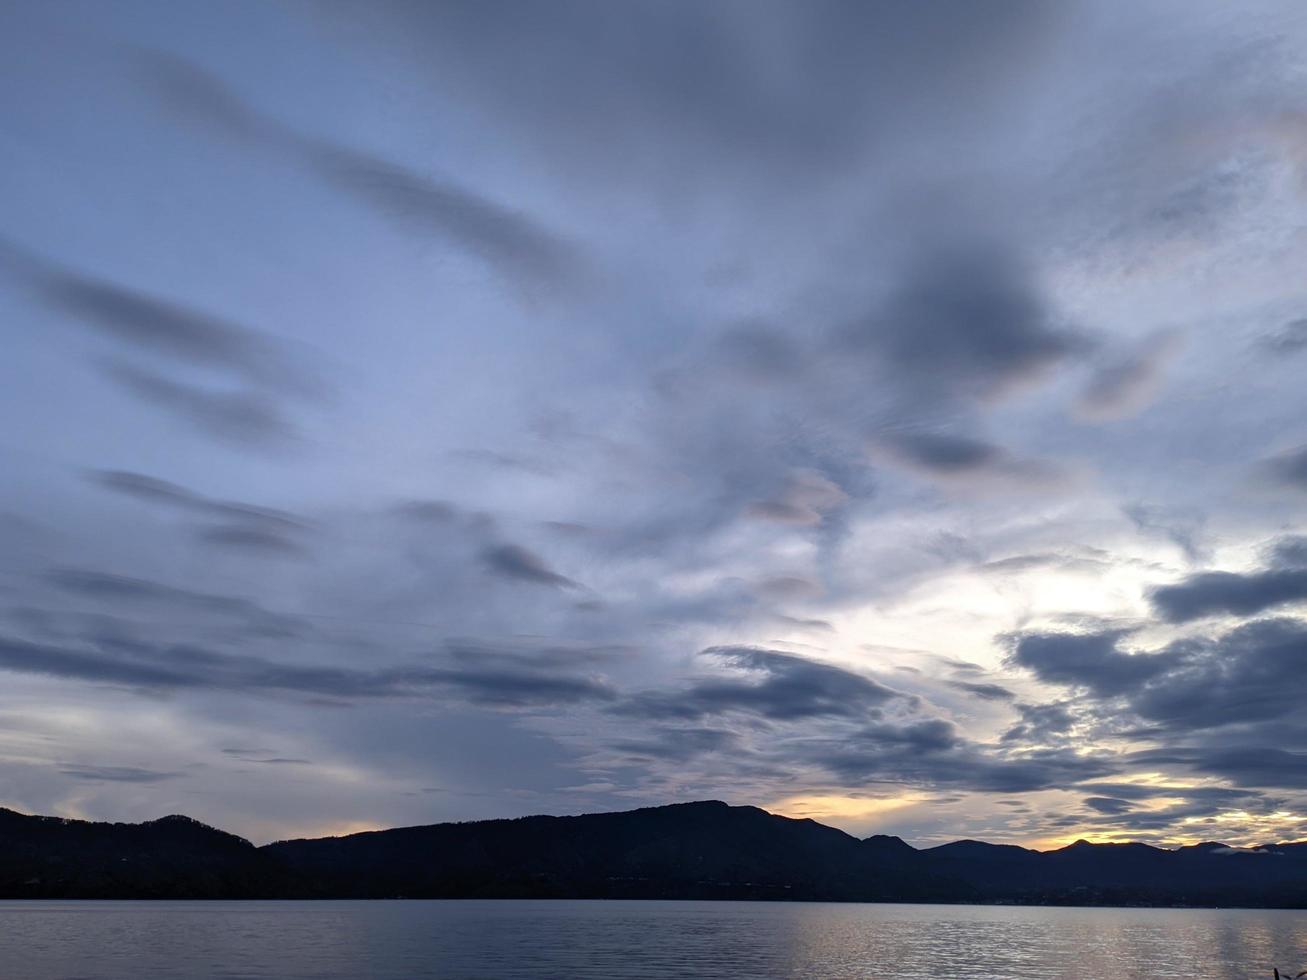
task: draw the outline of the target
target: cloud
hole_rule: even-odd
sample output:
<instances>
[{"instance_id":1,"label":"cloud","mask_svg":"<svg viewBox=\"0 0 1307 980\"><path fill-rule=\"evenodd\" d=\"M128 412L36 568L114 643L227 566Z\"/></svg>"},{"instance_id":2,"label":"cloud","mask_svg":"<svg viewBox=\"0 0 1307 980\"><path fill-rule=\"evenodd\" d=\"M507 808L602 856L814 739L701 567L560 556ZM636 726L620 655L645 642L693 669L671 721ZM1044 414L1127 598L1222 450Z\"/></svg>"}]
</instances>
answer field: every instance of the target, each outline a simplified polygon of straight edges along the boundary
<instances>
[{"instance_id":1,"label":"cloud","mask_svg":"<svg viewBox=\"0 0 1307 980\"><path fill-rule=\"evenodd\" d=\"M394 511L397 515L416 522L440 525L447 524L460 516L459 509L446 501L432 500L415 500L405 502L397 506Z\"/></svg>"},{"instance_id":2,"label":"cloud","mask_svg":"<svg viewBox=\"0 0 1307 980\"><path fill-rule=\"evenodd\" d=\"M1097 633L1023 633L1012 638L1009 661L1012 665L1028 669L1042 681L1087 689L1100 696L1113 696L1131 691L1175 666L1178 655L1171 653L1129 655L1121 651L1118 644L1130 631L1113 630Z\"/></svg>"},{"instance_id":3,"label":"cloud","mask_svg":"<svg viewBox=\"0 0 1307 980\"><path fill-rule=\"evenodd\" d=\"M960 395L985 399L1001 396L1020 384L1037 378L1086 345L1073 331L1053 325L1052 315L1027 274L1013 261L994 249L950 244L930 250L909 270L883 310L845 329L838 340L849 352L871 355L880 363L889 381L906 386L919 397ZM976 449L941 453L942 460L975 461Z\"/></svg>"},{"instance_id":4,"label":"cloud","mask_svg":"<svg viewBox=\"0 0 1307 980\"><path fill-rule=\"evenodd\" d=\"M1147 339L1133 350L1101 365L1094 373L1081 395L1077 405L1081 417L1094 421L1118 420L1135 414L1150 402L1159 388L1163 371L1179 349L1179 334L1165 333Z\"/></svg>"},{"instance_id":5,"label":"cloud","mask_svg":"<svg viewBox=\"0 0 1307 980\"><path fill-rule=\"evenodd\" d=\"M31 294L51 309L119 344L120 352L144 355L183 367L182 374L161 373L161 368L115 354L95 358L102 374L138 398L198 430L232 444L250 447L284 446L295 430L287 412L290 404L319 404L329 393L329 387L306 353L278 338L134 288L109 282L53 262L10 242L0 241L0 258ZM224 379L215 387L214 374Z\"/></svg>"},{"instance_id":6,"label":"cloud","mask_svg":"<svg viewBox=\"0 0 1307 980\"><path fill-rule=\"evenodd\" d=\"M147 784L171 780L180 777L182 773L158 771L138 767L122 766L98 766L64 763L59 766L59 773L81 781Z\"/></svg>"},{"instance_id":7,"label":"cloud","mask_svg":"<svg viewBox=\"0 0 1307 980\"><path fill-rule=\"evenodd\" d=\"M1273 481L1284 486L1296 489L1307 489L1307 445L1282 453L1264 463L1264 471Z\"/></svg>"},{"instance_id":8,"label":"cloud","mask_svg":"<svg viewBox=\"0 0 1307 980\"><path fill-rule=\"evenodd\" d=\"M669 692L657 691L636 694L614 706L617 713L644 718L693 720L737 711L779 721L824 717L865 717L877 707L905 696L863 675L780 651L746 647L712 647L701 651L700 656L728 668L730 672L698 680L682 690Z\"/></svg>"},{"instance_id":9,"label":"cloud","mask_svg":"<svg viewBox=\"0 0 1307 980\"><path fill-rule=\"evenodd\" d=\"M168 54L149 52L138 57L142 77L188 120L241 141L286 154L326 182L346 192L384 218L439 237L476 256L531 297L573 291L585 276L578 248L525 213L492 200L452 180L434 178L330 140L305 135L246 104L222 82L194 64Z\"/></svg>"},{"instance_id":10,"label":"cloud","mask_svg":"<svg viewBox=\"0 0 1307 980\"><path fill-rule=\"evenodd\" d=\"M1249 617L1266 610L1307 600L1307 568L1267 569L1245 574L1226 572L1208 572L1192 575L1175 584L1156 587L1149 592L1150 604L1166 622L1183 623L1206 617L1222 615Z\"/></svg>"},{"instance_id":11,"label":"cloud","mask_svg":"<svg viewBox=\"0 0 1307 980\"><path fill-rule=\"evenodd\" d=\"M1030 486L1046 485L1059 479L1061 474L1057 467L1045 461L1017 458L998 446L969 437L933 432L920 431L887 434L873 440L873 444L882 450L887 458L909 470L932 478L965 481L970 485L979 479L999 480L1008 485L1016 484Z\"/></svg>"},{"instance_id":12,"label":"cloud","mask_svg":"<svg viewBox=\"0 0 1307 980\"><path fill-rule=\"evenodd\" d=\"M237 526L218 526L202 528L197 533L197 538L206 544L228 550L263 556L301 558L308 556L306 550L298 540L281 532L265 527Z\"/></svg>"},{"instance_id":13,"label":"cloud","mask_svg":"<svg viewBox=\"0 0 1307 980\"><path fill-rule=\"evenodd\" d=\"M1020 704L1016 705L1021 720L1005 732L1001 740L1005 743L1024 743L1040 746L1065 743L1077 720L1067 701L1041 704Z\"/></svg>"},{"instance_id":14,"label":"cloud","mask_svg":"<svg viewBox=\"0 0 1307 980\"><path fill-rule=\"evenodd\" d=\"M811 598L820 595L822 590L820 584L807 577L791 575L771 576L756 583L754 587L756 592L763 597L780 600Z\"/></svg>"},{"instance_id":15,"label":"cloud","mask_svg":"<svg viewBox=\"0 0 1307 980\"><path fill-rule=\"evenodd\" d=\"M998 684L952 680L945 683L950 687L968 693L987 701L1012 701L1016 695L1009 689Z\"/></svg>"},{"instance_id":16,"label":"cloud","mask_svg":"<svg viewBox=\"0 0 1307 980\"><path fill-rule=\"evenodd\" d=\"M807 367L811 355L810 351L783 332L765 323L755 321L737 324L723 331L716 339L717 351L727 369L748 381L765 385L797 379Z\"/></svg>"},{"instance_id":17,"label":"cloud","mask_svg":"<svg viewBox=\"0 0 1307 980\"><path fill-rule=\"evenodd\" d=\"M1271 619L1244 624L1200 645L1178 641L1157 657L1167 657L1172 665L1131 697L1131 708L1146 720L1165 723L1186 730L1211 728L1233 723L1258 723L1296 714L1307 696L1307 681L1296 666L1307 639L1307 624L1293 619Z\"/></svg>"},{"instance_id":18,"label":"cloud","mask_svg":"<svg viewBox=\"0 0 1307 980\"><path fill-rule=\"evenodd\" d=\"M840 742L815 749L813 759L852 784L864 784L871 780L901 783L914 786L964 788L983 792L1020 793L1066 787L1115 772L1115 766L1105 757L1044 748L1015 755L999 754L949 733L952 727L926 722L897 728L881 726Z\"/></svg>"},{"instance_id":19,"label":"cloud","mask_svg":"<svg viewBox=\"0 0 1307 980\"><path fill-rule=\"evenodd\" d=\"M0 240L0 256L9 272L49 308L68 317L71 321L118 343L124 349L227 375L254 389L311 400L323 398L329 389L306 352L271 334L228 321L211 314L137 288L105 280L46 259L13 242Z\"/></svg>"},{"instance_id":20,"label":"cloud","mask_svg":"<svg viewBox=\"0 0 1307 980\"><path fill-rule=\"evenodd\" d=\"M683 762L706 753L718 752L735 749L739 742L739 735L727 729L700 727L682 727L672 728L662 727L652 729L647 738L618 740L611 747L620 752L641 758L660 761Z\"/></svg>"},{"instance_id":21,"label":"cloud","mask_svg":"<svg viewBox=\"0 0 1307 980\"><path fill-rule=\"evenodd\" d=\"M160 664L120 661L92 652L65 649L0 637L0 669L16 672L144 688L175 688L192 686L194 680L184 672Z\"/></svg>"},{"instance_id":22,"label":"cloud","mask_svg":"<svg viewBox=\"0 0 1307 980\"><path fill-rule=\"evenodd\" d=\"M76 321L143 351L164 355L198 366L229 370L256 384L315 391L318 383L291 361L286 350L269 336L136 290L72 273L49 269L34 282L46 303L74 317Z\"/></svg>"},{"instance_id":23,"label":"cloud","mask_svg":"<svg viewBox=\"0 0 1307 980\"><path fill-rule=\"evenodd\" d=\"M784 488L778 498L753 501L746 507L746 514L754 518L775 523L808 526L819 526L828 512L836 509L848 500L848 496L842 488L822 473L807 469L799 469L786 476Z\"/></svg>"},{"instance_id":24,"label":"cloud","mask_svg":"<svg viewBox=\"0 0 1307 980\"><path fill-rule=\"evenodd\" d=\"M1115 816L1126 813L1135 808L1135 804L1129 801L1110 797L1086 797L1083 802L1089 808L1099 813Z\"/></svg>"},{"instance_id":25,"label":"cloud","mask_svg":"<svg viewBox=\"0 0 1307 980\"><path fill-rule=\"evenodd\" d=\"M764 0L428 4L226 6L196 31L186 18L126 18L110 34L192 58L127 51L137 87L173 113L144 112L131 87L71 85L68 53L19 16L0 40L15 86L4 120L30 136L9 228L60 262L3 255L21 294L12 315L65 329L18 331L6 408L36 423L14 430L0 508L40 528L0 525L0 614L9 684L71 758L181 771L175 745L229 746L233 720L266 750L191 777L209 806L236 806L207 784L244 769L241 805L291 829L330 806L400 824L430 819L404 792L438 785L450 819L573 806L578 785L597 808L699 790L758 801L803 793L930 793L939 805L877 816L911 837L961 813L966 833L1029 838L1047 833L1052 794L1011 819L993 799L949 796L1063 790L1067 819L1098 830L1264 803L1272 796L1136 798L1110 784L1271 781L1307 744L1288 702L1294 633L1233 633L1225 617L1297 612L1284 590L1307 565L1291 541L1213 592L1204 548L1274 535L1294 514L1229 492L1304 406L1287 372L1246 371L1297 350L1290 271L1298 266L1300 112L1287 105L1302 26L1274 3L1245 24L1208 3L1186 6L1183 32L1159 10L1037 3L797 4ZM288 317L345 367L349 409L327 426L313 358L273 332ZM82 792L103 817L128 818L132 786ZM976 643L1025 623L1006 648L1014 681ZM107 377L62 378L67 351L89 351ZM60 483L79 466L120 467L91 477L111 501ZM1155 398L1178 364L1166 326L1186 325L1185 376ZM1260 474L1301 489L1290 452ZM73 778L49 771L51 805L66 802ZM1140 621L1139 590L1161 582L1150 621ZM150 695L149 726L134 722L132 693ZM985 662L984 670L933 659L927 648ZM265 455L220 453L211 438ZM287 467L280 448L313 447Z\"/></svg>"},{"instance_id":26,"label":"cloud","mask_svg":"<svg viewBox=\"0 0 1307 980\"><path fill-rule=\"evenodd\" d=\"M262 449L284 449L294 441L295 428L276 399L251 389L215 390L177 381L119 362L110 361L103 365L105 374L129 392L196 430L232 445Z\"/></svg>"},{"instance_id":27,"label":"cloud","mask_svg":"<svg viewBox=\"0 0 1307 980\"><path fill-rule=\"evenodd\" d=\"M125 603L138 603L159 608L179 610L188 613L197 612L236 619L256 633L272 636L284 636L300 633L304 626L296 616L272 611L247 598L180 588L145 579L85 569L68 567L53 570L45 576L45 581L65 593L105 602L119 608Z\"/></svg>"},{"instance_id":28,"label":"cloud","mask_svg":"<svg viewBox=\"0 0 1307 980\"><path fill-rule=\"evenodd\" d=\"M75 649L0 637L0 670L40 675L154 691L205 690L284 696L313 696L334 699L416 699L452 696L489 707L519 708L611 700L615 693L603 678L550 671L548 657L536 663L515 659L501 659L484 664L460 664L457 657L447 664L414 664L368 670L328 666L283 663L256 656L226 653L190 645L157 646L143 641L117 647L112 653L91 649Z\"/></svg>"},{"instance_id":29,"label":"cloud","mask_svg":"<svg viewBox=\"0 0 1307 980\"><path fill-rule=\"evenodd\" d=\"M168 509L210 517L286 530L298 530L308 527L308 521L288 512L240 502L210 498L174 483L139 473L119 470L91 470L87 475L94 484L114 492Z\"/></svg>"},{"instance_id":30,"label":"cloud","mask_svg":"<svg viewBox=\"0 0 1307 980\"><path fill-rule=\"evenodd\" d=\"M346 5L316 11L342 36L356 35L363 25L387 38L394 49L412 54L419 70L493 118L503 120L555 165L572 165L589 181L602 174L665 174L680 183L731 174L783 180L804 174L833 177L890 134L923 133L940 114L957 119L956 101L965 96L972 112L991 103L1039 48L1039 41L1057 22L1055 13L1023 0L993 4L983 17L967 2L868 8L843 2L796 8L775 4L634 3L619 11L573 1L525 16L509 2L439 4L390 0L369 9L366 16Z\"/></svg>"},{"instance_id":31,"label":"cloud","mask_svg":"<svg viewBox=\"0 0 1307 980\"><path fill-rule=\"evenodd\" d=\"M1156 531L1179 548L1191 562L1205 559L1206 551L1201 545L1200 537L1204 524L1204 516L1199 513L1138 503L1121 506L1122 513L1131 520L1139 531Z\"/></svg>"},{"instance_id":32,"label":"cloud","mask_svg":"<svg viewBox=\"0 0 1307 980\"><path fill-rule=\"evenodd\" d=\"M1307 568L1307 536L1286 536L1279 539L1273 547L1271 555L1271 564L1283 568Z\"/></svg>"},{"instance_id":33,"label":"cloud","mask_svg":"<svg viewBox=\"0 0 1307 980\"><path fill-rule=\"evenodd\" d=\"M1152 744L1123 755L1121 761L1148 773L1177 767L1230 780L1235 786L1290 789L1307 788L1301 774L1307 753L1299 750L1307 732L1296 720L1307 697L1307 683L1299 666L1301 650L1307 649L1307 622L1282 617L1247 623L1214 636L1179 639L1152 653L1127 653L1118 647L1126 631L1081 635L1027 636L1017 640L1012 661L1033 670L1042 681L1071 685L1086 691L1090 699L1079 702L1077 712L1093 729L1114 731L1123 737ZM1243 791L1222 787L1177 787L1124 783L1093 787L1100 795L1132 799L1175 796L1205 802L1208 811L1238 805ZM1046 738L1024 722L1005 735L1005 741ZM1175 810L1158 819L1157 827L1166 827L1190 812ZM1058 729L1067 730L1073 717L1061 706Z\"/></svg>"},{"instance_id":34,"label":"cloud","mask_svg":"<svg viewBox=\"0 0 1307 980\"><path fill-rule=\"evenodd\" d=\"M1307 318L1300 318L1286 323L1278 330L1261 338L1261 345L1268 354L1281 356L1297 354L1307 349Z\"/></svg>"},{"instance_id":35,"label":"cloud","mask_svg":"<svg viewBox=\"0 0 1307 980\"><path fill-rule=\"evenodd\" d=\"M312 765L312 761L307 759L290 757L276 756L268 749L236 747L225 747L220 750L225 755L233 756L243 762L273 765Z\"/></svg>"},{"instance_id":36,"label":"cloud","mask_svg":"<svg viewBox=\"0 0 1307 980\"><path fill-rule=\"evenodd\" d=\"M538 555L519 545L503 544L486 549L482 556L487 568L494 574L503 578L541 585L565 588L579 588L578 583L556 572Z\"/></svg>"}]
</instances>

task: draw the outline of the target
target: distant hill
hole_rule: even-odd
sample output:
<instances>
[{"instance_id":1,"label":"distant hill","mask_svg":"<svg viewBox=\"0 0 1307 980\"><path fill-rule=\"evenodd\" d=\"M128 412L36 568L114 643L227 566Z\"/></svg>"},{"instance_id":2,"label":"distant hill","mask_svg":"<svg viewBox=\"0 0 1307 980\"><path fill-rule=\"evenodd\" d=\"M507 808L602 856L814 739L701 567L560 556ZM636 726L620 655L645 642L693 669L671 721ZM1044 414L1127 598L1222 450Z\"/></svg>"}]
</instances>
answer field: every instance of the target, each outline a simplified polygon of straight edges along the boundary
<instances>
[{"instance_id":1,"label":"distant hill","mask_svg":"<svg viewBox=\"0 0 1307 980\"><path fill-rule=\"evenodd\" d=\"M862 840L816 822L777 816L757 808L709 801L571 817L542 816L404 828L323 839L282 841L262 847L180 815L140 824L97 823L24 815L0 808L0 898L344 898L421 897L667 898L1147 905L1235 905L1307 908L1307 844L1275 844L1248 851L1211 843L1169 850L1138 844L1099 845L1082 842L1045 852L968 840L921 850L882 834Z\"/></svg>"}]
</instances>

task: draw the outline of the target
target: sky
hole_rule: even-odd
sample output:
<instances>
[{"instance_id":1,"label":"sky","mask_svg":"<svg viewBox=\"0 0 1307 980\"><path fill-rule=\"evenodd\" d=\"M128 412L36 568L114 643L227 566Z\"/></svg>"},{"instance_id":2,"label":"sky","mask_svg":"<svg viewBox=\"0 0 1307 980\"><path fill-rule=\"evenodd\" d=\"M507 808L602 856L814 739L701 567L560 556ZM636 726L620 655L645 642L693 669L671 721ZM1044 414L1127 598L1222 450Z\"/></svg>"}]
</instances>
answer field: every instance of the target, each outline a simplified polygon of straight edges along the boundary
<instances>
[{"instance_id":1,"label":"sky","mask_svg":"<svg viewBox=\"0 0 1307 980\"><path fill-rule=\"evenodd\" d=\"M1297 0L895 2L346 0L19 0L0 7L0 806L60 816L135 821L180 811L258 842L399 825L720 799L928 845L968 837L1046 847L1079 839L1249 843L1307 838L1307 11Z\"/></svg>"}]
</instances>

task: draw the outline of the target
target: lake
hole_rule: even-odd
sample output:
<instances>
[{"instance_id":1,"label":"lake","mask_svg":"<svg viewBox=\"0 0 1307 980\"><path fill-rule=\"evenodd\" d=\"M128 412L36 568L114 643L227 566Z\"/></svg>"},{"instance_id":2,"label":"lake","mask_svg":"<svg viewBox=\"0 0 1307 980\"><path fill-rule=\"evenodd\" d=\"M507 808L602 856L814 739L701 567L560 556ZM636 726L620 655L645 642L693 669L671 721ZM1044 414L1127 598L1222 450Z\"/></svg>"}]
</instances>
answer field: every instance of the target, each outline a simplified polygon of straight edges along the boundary
<instances>
[{"instance_id":1,"label":"lake","mask_svg":"<svg viewBox=\"0 0 1307 980\"><path fill-rule=\"evenodd\" d=\"M1044 908L800 903L535 901L209 902L14 902L0 902L0 976L8 980L193 980L197 978L303 980L364 980L563 978L567 980L670 977L759 978L1041 978L1268 978L1274 965L1307 970L1307 911Z\"/></svg>"}]
</instances>

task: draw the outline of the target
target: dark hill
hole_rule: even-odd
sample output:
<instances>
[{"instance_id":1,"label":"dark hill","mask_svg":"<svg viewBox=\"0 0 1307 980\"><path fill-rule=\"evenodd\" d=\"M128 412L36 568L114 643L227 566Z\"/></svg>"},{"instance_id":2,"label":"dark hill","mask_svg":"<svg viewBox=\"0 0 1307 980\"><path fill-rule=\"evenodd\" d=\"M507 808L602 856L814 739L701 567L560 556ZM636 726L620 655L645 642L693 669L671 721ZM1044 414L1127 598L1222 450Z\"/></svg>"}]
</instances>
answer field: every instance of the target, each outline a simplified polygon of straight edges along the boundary
<instances>
[{"instance_id":1,"label":"dark hill","mask_svg":"<svg viewBox=\"0 0 1307 980\"><path fill-rule=\"evenodd\" d=\"M967 840L919 851L897 838L878 835L862 840L813 821L786 818L752 807L701 802L572 817L543 816L403 828L322 839L284 841L260 847L185 817L173 816L141 824L96 823L24 815L0 808L0 897L67 898L452 897L696 898L1044 903L1049 904L1171 904L1307 907L1307 844L1272 844L1250 851L1209 843L1169 851L1144 845L1077 844L1047 852Z\"/></svg>"},{"instance_id":2,"label":"dark hill","mask_svg":"<svg viewBox=\"0 0 1307 980\"><path fill-rule=\"evenodd\" d=\"M396 829L331 839L278 842L263 849L318 894L493 897L772 898L841 899L901 896L912 888L876 851L843 832L814 822L777 816L755 807L735 807L713 801L573 817L535 817Z\"/></svg>"},{"instance_id":3,"label":"dark hill","mask_svg":"<svg viewBox=\"0 0 1307 980\"><path fill-rule=\"evenodd\" d=\"M250 842L178 814L139 824L99 823L26 815L0 808L0 894L9 897L53 898L177 898L198 895L217 897L274 893L278 885L266 873L266 862Z\"/></svg>"}]
</instances>

